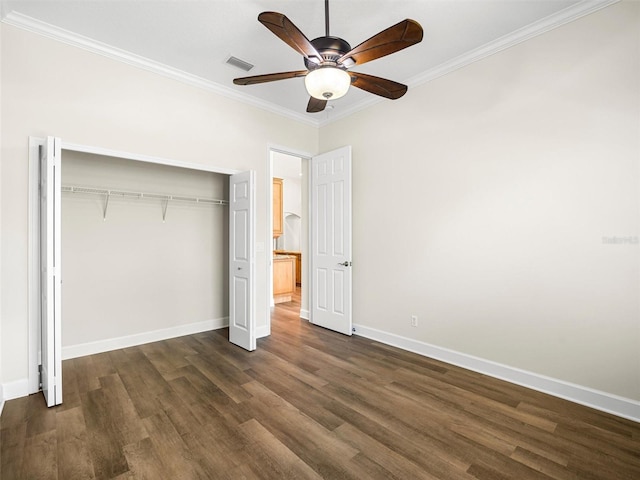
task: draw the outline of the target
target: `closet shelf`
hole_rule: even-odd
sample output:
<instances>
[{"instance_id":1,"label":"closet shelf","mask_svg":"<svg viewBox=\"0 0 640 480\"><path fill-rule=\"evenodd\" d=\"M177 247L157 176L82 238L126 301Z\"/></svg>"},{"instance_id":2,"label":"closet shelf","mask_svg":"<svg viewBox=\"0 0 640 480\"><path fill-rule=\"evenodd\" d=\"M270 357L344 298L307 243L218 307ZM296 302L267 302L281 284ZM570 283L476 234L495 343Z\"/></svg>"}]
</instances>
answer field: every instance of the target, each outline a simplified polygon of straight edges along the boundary
<instances>
[{"instance_id":1,"label":"closet shelf","mask_svg":"<svg viewBox=\"0 0 640 480\"><path fill-rule=\"evenodd\" d=\"M166 200L173 200L198 203L221 205L226 205L229 203L225 200L208 198L174 195L143 192L124 191L120 190L106 189L91 187L78 186L62 185L62 192L73 193L93 194L105 196L117 196L142 199L143 198Z\"/></svg>"},{"instance_id":2,"label":"closet shelf","mask_svg":"<svg viewBox=\"0 0 640 480\"><path fill-rule=\"evenodd\" d=\"M196 203L214 205L228 205L228 201L219 199L208 198L154 193L146 192L138 192L92 187L69 185L62 185L61 190L65 193L74 193L98 195L105 197L105 202L103 214L103 219L106 219L106 215L108 206L109 198L115 196L125 198L162 200L163 204L163 221L165 220L167 208L169 201L175 201Z\"/></svg>"}]
</instances>

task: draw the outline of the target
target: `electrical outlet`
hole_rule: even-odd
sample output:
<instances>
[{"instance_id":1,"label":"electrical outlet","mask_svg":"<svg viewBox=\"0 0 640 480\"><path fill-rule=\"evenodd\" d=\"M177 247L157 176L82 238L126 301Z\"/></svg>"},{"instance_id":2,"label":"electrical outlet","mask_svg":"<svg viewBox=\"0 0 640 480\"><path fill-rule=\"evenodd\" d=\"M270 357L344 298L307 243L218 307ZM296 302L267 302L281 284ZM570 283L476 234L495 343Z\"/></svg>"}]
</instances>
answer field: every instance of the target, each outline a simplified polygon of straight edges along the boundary
<instances>
[{"instance_id":1,"label":"electrical outlet","mask_svg":"<svg viewBox=\"0 0 640 480\"><path fill-rule=\"evenodd\" d=\"M416 315L412 315L411 318L411 326L413 327L417 327L418 325L418 317Z\"/></svg>"}]
</instances>

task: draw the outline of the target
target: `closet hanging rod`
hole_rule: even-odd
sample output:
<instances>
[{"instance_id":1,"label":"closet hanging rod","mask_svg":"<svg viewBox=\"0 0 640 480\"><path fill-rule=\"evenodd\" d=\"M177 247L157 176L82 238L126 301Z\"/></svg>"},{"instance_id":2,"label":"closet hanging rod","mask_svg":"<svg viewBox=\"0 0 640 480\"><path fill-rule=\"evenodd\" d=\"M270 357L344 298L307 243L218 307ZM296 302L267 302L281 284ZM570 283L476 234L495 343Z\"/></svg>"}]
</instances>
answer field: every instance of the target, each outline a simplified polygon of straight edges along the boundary
<instances>
[{"instance_id":1,"label":"closet hanging rod","mask_svg":"<svg viewBox=\"0 0 640 480\"><path fill-rule=\"evenodd\" d=\"M219 205L228 205L228 201L226 200L178 195L162 194L146 192L138 192L81 186L63 185L62 192L73 193L91 194L104 196L108 197L113 196L141 199L147 198L150 199L158 199L167 201L171 200L196 203Z\"/></svg>"}]
</instances>

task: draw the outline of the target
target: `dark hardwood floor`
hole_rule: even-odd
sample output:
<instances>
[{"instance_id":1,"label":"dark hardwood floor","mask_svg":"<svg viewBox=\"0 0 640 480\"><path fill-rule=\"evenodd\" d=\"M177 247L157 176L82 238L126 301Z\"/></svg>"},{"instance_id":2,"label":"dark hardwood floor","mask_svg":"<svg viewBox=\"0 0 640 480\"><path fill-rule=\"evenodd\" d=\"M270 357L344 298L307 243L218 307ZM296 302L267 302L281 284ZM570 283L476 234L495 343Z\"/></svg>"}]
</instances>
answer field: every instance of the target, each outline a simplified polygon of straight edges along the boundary
<instances>
[{"instance_id":1,"label":"dark hardwood floor","mask_svg":"<svg viewBox=\"0 0 640 480\"><path fill-rule=\"evenodd\" d=\"M47 410L40 394L7 402L1 418L1 480L28 479L344 479L518 479L640 479L640 424L616 417L355 336L347 338L299 320L297 304L281 304L274 310L271 337L259 341L257 351L249 353L228 343L226 330L203 333L71 360L63 362L64 405Z\"/></svg>"}]
</instances>

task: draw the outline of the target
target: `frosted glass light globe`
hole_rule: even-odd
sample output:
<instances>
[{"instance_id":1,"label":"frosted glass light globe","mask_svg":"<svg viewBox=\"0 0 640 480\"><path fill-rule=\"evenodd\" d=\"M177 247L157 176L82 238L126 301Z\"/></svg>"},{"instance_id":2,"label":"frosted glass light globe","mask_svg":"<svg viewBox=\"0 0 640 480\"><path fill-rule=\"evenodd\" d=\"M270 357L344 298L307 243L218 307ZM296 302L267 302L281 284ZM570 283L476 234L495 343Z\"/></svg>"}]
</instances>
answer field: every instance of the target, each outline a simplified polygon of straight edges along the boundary
<instances>
[{"instance_id":1,"label":"frosted glass light globe","mask_svg":"<svg viewBox=\"0 0 640 480\"><path fill-rule=\"evenodd\" d=\"M344 96L347 92L351 83L351 79L346 70L330 66L318 68L309 72L305 77L305 85L308 92L312 97L323 100L333 100Z\"/></svg>"}]
</instances>

